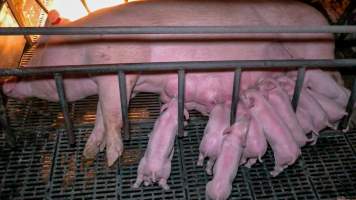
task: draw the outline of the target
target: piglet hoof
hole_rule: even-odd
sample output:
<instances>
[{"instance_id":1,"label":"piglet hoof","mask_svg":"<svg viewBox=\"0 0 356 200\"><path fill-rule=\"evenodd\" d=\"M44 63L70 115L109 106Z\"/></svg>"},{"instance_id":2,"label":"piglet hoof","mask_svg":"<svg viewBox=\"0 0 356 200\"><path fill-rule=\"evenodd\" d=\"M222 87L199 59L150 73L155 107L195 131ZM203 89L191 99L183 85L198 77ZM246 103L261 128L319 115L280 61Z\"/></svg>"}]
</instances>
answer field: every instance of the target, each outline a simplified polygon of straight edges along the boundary
<instances>
[{"instance_id":1,"label":"piglet hoof","mask_svg":"<svg viewBox=\"0 0 356 200\"><path fill-rule=\"evenodd\" d=\"M119 140L115 142L113 141L108 141L107 145L106 146L106 153L107 163L110 168L122 154L123 150L123 144L121 139L119 139Z\"/></svg>"},{"instance_id":2,"label":"piglet hoof","mask_svg":"<svg viewBox=\"0 0 356 200\"><path fill-rule=\"evenodd\" d=\"M136 183L134 183L131 187L134 189L138 189L140 186L140 184Z\"/></svg>"},{"instance_id":3,"label":"piglet hoof","mask_svg":"<svg viewBox=\"0 0 356 200\"><path fill-rule=\"evenodd\" d=\"M146 187L151 185L151 182L149 181L144 181L144 186L146 186Z\"/></svg>"},{"instance_id":4,"label":"piglet hoof","mask_svg":"<svg viewBox=\"0 0 356 200\"><path fill-rule=\"evenodd\" d=\"M278 175L283 171L283 167L280 167L276 166L273 171L270 172L270 173L272 177L276 177Z\"/></svg>"},{"instance_id":5,"label":"piglet hoof","mask_svg":"<svg viewBox=\"0 0 356 200\"><path fill-rule=\"evenodd\" d=\"M256 163L257 159L251 159L253 158L249 159L245 165L244 166L248 168L250 168Z\"/></svg>"},{"instance_id":6,"label":"piglet hoof","mask_svg":"<svg viewBox=\"0 0 356 200\"><path fill-rule=\"evenodd\" d=\"M212 169L207 167L206 169L206 173L211 176L213 173L212 174Z\"/></svg>"},{"instance_id":7,"label":"piglet hoof","mask_svg":"<svg viewBox=\"0 0 356 200\"><path fill-rule=\"evenodd\" d=\"M162 178L159 182L159 185L166 191L170 190L170 188L167 183L167 180L163 179Z\"/></svg>"},{"instance_id":8,"label":"piglet hoof","mask_svg":"<svg viewBox=\"0 0 356 200\"><path fill-rule=\"evenodd\" d=\"M198 160L197 162L197 166L203 166L203 160Z\"/></svg>"}]
</instances>

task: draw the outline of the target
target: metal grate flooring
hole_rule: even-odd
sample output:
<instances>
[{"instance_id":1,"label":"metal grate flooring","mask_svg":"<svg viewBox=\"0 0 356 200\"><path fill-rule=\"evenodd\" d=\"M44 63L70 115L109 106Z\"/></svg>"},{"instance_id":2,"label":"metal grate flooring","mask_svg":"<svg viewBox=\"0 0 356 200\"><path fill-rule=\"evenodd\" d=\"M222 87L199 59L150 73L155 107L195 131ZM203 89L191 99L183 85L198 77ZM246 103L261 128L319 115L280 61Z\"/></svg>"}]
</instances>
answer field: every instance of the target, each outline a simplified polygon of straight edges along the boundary
<instances>
[{"instance_id":1,"label":"metal grate flooring","mask_svg":"<svg viewBox=\"0 0 356 200\"><path fill-rule=\"evenodd\" d=\"M147 135L152 129L154 121L158 116L160 105L158 95L143 93L133 99L129 111L131 140L124 140L125 148L125 153L118 163L112 168L107 168L104 153L100 153L95 160L83 160L82 153L85 143L93 127L97 97L93 96L70 105L70 111L74 124L77 141L77 147L69 147L64 129L63 118L58 104L36 99L31 99L23 103L12 100L8 102L9 115L11 123L19 137L17 148L12 150L5 145L4 135L0 132L0 199L146 199L205 199L205 185L212 177L207 175L202 167L196 166L199 145L207 119L195 112L190 113L191 119L186 129L188 137L176 140L171 175L167 183L171 186L171 191L164 191L156 185L134 189L130 188L136 178L138 162L143 155L148 141ZM334 199L338 197L356 198L356 131L344 134L334 132L323 133L316 146L308 146L303 148L302 155L297 162L275 178L270 177L268 172L273 168L273 152L269 149L267 153L263 158L264 162L257 164L250 169L241 166L233 184L233 190L230 199Z\"/></svg>"}]
</instances>

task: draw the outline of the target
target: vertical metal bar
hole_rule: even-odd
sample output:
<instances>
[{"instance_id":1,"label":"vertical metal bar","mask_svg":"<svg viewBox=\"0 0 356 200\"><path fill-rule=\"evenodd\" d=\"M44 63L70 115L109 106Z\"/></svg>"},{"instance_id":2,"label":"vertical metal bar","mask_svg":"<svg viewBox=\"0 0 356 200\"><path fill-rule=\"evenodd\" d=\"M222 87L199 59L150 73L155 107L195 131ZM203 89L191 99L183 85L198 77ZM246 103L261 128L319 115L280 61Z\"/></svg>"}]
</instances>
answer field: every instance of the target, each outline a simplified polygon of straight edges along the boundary
<instances>
[{"instance_id":1,"label":"vertical metal bar","mask_svg":"<svg viewBox=\"0 0 356 200\"><path fill-rule=\"evenodd\" d=\"M118 73L119 87L120 96L121 108L122 118L123 122L124 136L125 139L129 139L130 134L129 133L129 128L128 111L127 94L126 85L126 81L125 74L124 72L120 70Z\"/></svg>"},{"instance_id":2,"label":"vertical metal bar","mask_svg":"<svg viewBox=\"0 0 356 200\"><path fill-rule=\"evenodd\" d=\"M0 86L0 125L5 134L7 144L11 147L15 147L16 141L16 136L14 132L12 131L6 112L6 106L5 108L6 102L5 97L2 91L2 89Z\"/></svg>"},{"instance_id":3,"label":"vertical metal bar","mask_svg":"<svg viewBox=\"0 0 356 200\"><path fill-rule=\"evenodd\" d=\"M340 124L339 130L340 128L344 129L347 128L348 125L350 120L353 109L356 99L356 80L354 77L353 81L351 93L346 107L346 111L348 114L348 115L344 117L344 118Z\"/></svg>"},{"instance_id":4,"label":"vertical metal bar","mask_svg":"<svg viewBox=\"0 0 356 200\"><path fill-rule=\"evenodd\" d=\"M184 105L185 87L185 70L181 69L178 72L178 137L183 137L184 135Z\"/></svg>"},{"instance_id":5,"label":"vertical metal bar","mask_svg":"<svg viewBox=\"0 0 356 200\"><path fill-rule=\"evenodd\" d=\"M65 95L63 79L62 75L59 73L55 73L54 76L56 84L56 86L60 102L60 104L63 114L67 131L69 143L72 146L76 145L75 144L75 135L74 135L72 123L69 115L68 104L67 104Z\"/></svg>"},{"instance_id":6,"label":"vertical metal bar","mask_svg":"<svg viewBox=\"0 0 356 200\"><path fill-rule=\"evenodd\" d=\"M305 72L306 68L304 67L300 67L298 70L297 78L294 90L294 92L292 100L292 104L294 111L296 111L298 104L300 95L304 81Z\"/></svg>"},{"instance_id":7,"label":"vertical metal bar","mask_svg":"<svg viewBox=\"0 0 356 200\"><path fill-rule=\"evenodd\" d=\"M233 90L232 93L231 107L230 118L230 125L232 125L235 123L236 119L236 115L237 107L239 99L240 80L241 76L241 68L236 68L234 74Z\"/></svg>"}]
</instances>

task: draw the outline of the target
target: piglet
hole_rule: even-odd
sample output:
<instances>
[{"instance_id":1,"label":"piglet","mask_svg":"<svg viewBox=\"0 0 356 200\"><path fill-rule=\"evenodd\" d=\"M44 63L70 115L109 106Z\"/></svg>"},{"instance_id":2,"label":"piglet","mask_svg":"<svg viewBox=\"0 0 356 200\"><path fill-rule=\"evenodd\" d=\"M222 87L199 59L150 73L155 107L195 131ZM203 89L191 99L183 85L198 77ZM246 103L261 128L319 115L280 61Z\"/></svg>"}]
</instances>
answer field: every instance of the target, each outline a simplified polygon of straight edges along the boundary
<instances>
[{"instance_id":1,"label":"piglet","mask_svg":"<svg viewBox=\"0 0 356 200\"><path fill-rule=\"evenodd\" d=\"M169 190L169 187L167 183L167 180L169 177L171 169L171 161L173 156L174 150L174 142L177 132L178 120L177 116L178 110L177 98L173 98L168 104L164 106L165 110L163 110L160 116L155 123L154 128L150 136L147 148L144 155L139 164L138 171L138 175L136 181L133 186L133 188L138 188L144 180L144 185L148 185L153 182L157 182L165 190Z\"/></svg>"},{"instance_id":2,"label":"piglet","mask_svg":"<svg viewBox=\"0 0 356 200\"><path fill-rule=\"evenodd\" d=\"M259 88L263 93L267 99L270 104L274 107L278 115L283 119L287 126L290 130L294 139L300 147L304 146L308 141L308 139L304 133L290 102L290 98L288 94L280 87L278 82L271 78L267 78L259 83Z\"/></svg>"},{"instance_id":3,"label":"piglet","mask_svg":"<svg viewBox=\"0 0 356 200\"><path fill-rule=\"evenodd\" d=\"M230 106L229 102L224 104L218 104L214 107L210 113L210 116L208 122L204 131L204 135L202 140L200 144L199 150L200 152L197 164L198 166L202 166L204 161L205 157L210 157L207 163L206 170L207 174L212 175L212 169L221 147L221 145L223 138L223 133L225 129L229 127L230 113Z\"/></svg>"},{"instance_id":4,"label":"piglet","mask_svg":"<svg viewBox=\"0 0 356 200\"><path fill-rule=\"evenodd\" d=\"M258 159L261 163L262 161L262 157L265 153L267 150L267 141L262 128L259 123L255 118L251 118L249 113L244 104L240 102L238 105L237 114L236 118L237 120L241 118L242 117L249 117L250 121L248 131L246 142L246 146L244 149L243 155L240 162L240 165L244 164L244 166L249 168L257 162Z\"/></svg>"},{"instance_id":5,"label":"piglet","mask_svg":"<svg viewBox=\"0 0 356 200\"><path fill-rule=\"evenodd\" d=\"M313 99L317 101L326 113L330 122L333 123L334 123L341 119L341 118L347 114L347 113L345 110L345 105L342 105L324 95L314 92L309 89L307 89L308 93L312 96Z\"/></svg>"},{"instance_id":6,"label":"piglet","mask_svg":"<svg viewBox=\"0 0 356 200\"><path fill-rule=\"evenodd\" d=\"M221 150L218 156L216 163L214 167L214 176L212 180L207 183L206 190L206 199L220 200L224 200L228 198L231 192L232 188L232 183L237 173L239 165L244 149L246 145L247 134L249 125L249 118L245 118L239 120L231 127L227 129L224 133L224 138L222 143Z\"/></svg>"},{"instance_id":7,"label":"piglet","mask_svg":"<svg viewBox=\"0 0 356 200\"><path fill-rule=\"evenodd\" d=\"M297 159L301 153L300 147L298 146L288 128L281 117L275 112L275 109L265 98L257 89L248 89L243 92L241 96L242 101L249 109L251 113L252 117L256 119L262 127L263 131L268 142L271 146L274 153L275 163L274 169L271 173L272 176L275 177L290 165L292 165Z\"/></svg>"},{"instance_id":8,"label":"piglet","mask_svg":"<svg viewBox=\"0 0 356 200\"><path fill-rule=\"evenodd\" d=\"M319 69L311 69L306 71L304 81L304 86L309 88L313 91L326 96L334 100L338 103L342 105L346 105L349 97L350 95L350 91L337 83L332 77L329 73L326 72ZM296 71L292 71L287 73L289 77L293 78L295 81L296 77Z\"/></svg>"}]
</instances>

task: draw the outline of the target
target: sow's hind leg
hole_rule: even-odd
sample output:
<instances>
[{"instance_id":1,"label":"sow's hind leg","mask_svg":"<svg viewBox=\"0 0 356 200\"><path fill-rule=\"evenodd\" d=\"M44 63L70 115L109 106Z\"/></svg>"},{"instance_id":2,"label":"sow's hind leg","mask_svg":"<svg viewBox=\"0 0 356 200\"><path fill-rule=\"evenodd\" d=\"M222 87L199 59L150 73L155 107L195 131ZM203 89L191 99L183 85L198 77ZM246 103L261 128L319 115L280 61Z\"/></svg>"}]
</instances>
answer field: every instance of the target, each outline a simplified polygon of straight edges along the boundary
<instances>
[{"instance_id":1,"label":"sow's hind leg","mask_svg":"<svg viewBox=\"0 0 356 200\"><path fill-rule=\"evenodd\" d=\"M96 119L94 128L86 143L83 153L84 156L89 159L94 159L96 155L99 151L103 151L106 145L105 144L106 141L104 137L104 132L105 132L103 119L101 111L100 100L97 105Z\"/></svg>"},{"instance_id":2,"label":"sow's hind leg","mask_svg":"<svg viewBox=\"0 0 356 200\"><path fill-rule=\"evenodd\" d=\"M99 144L106 144L106 154L108 166L111 166L118 158L122 154L123 150L123 144L121 134L121 129L123 126L123 121L122 121L120 97L118 79L117 75L104 75L95 77L95 80L98 86L99 102L98 106L100 106L104 129L104 141ZM126 75L126 81L127 101L128 103L134 86L138 78L138 75ZM92 133L95 134L95 132Z\"/></svg>"}]
</instances>

